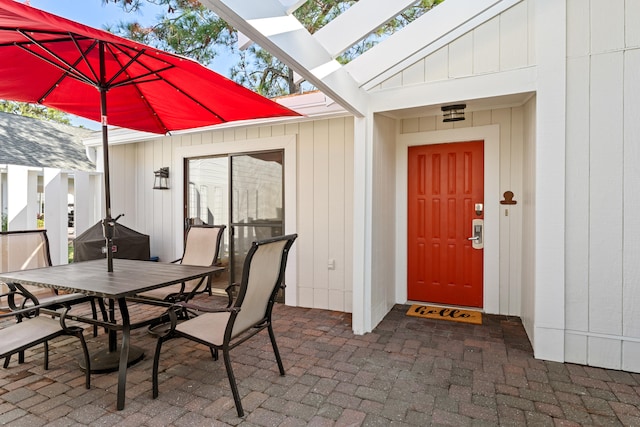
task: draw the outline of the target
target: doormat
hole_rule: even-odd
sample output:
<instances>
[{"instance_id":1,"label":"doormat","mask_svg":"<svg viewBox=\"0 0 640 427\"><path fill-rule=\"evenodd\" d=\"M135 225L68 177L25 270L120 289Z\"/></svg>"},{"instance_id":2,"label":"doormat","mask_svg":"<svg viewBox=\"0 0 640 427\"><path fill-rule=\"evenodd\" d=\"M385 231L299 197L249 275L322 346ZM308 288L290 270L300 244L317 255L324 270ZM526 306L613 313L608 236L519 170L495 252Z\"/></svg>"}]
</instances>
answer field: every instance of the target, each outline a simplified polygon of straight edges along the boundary
<instances>
[{"instance_id":1,"label":"doormat","mask_svg":"<svg viewBox=\"0 0 640 427\"><path fill-rule=\"evenodd\" d=\"M410 316L433 319L437 319L474 324L482 325L482 313L478 311L467 310L452 308L430 306L426 306L414 304L407 312L406 315Z\"/></svg>"}]
</instances>

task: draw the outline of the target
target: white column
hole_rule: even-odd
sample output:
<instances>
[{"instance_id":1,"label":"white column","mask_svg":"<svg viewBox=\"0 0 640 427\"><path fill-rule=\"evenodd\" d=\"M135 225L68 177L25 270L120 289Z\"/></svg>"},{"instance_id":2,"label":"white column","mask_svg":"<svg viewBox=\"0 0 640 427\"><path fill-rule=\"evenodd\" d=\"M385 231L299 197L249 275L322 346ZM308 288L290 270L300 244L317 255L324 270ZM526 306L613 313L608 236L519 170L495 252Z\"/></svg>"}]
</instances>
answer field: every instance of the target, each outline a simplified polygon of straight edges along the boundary
<instances>
[{"instance_id":1,"label":"white column","mask_svg":"<svg viewBox=\"0 0 640 427\"><path fill-rule=\"evenodd\" d=\"M96 223L101 219L101 205L100 193L96 187L101 187L101 176L94 173L82 172L74 172L74 188L75 192L74 213L74 219L75 235L77 236L81 234Z\"/></svg>"},{"instance_id":2,"label":"white column","mask_svg":"<svg viewBox=\"0 0 640 427\"><path fill-rule=\"evenodd\" d=\"M37 183L38 171L32 168L24 166L8 165L7 170L7 199L8 231L17 230L35 229L37 225L37 214L38 210L37 193Z\"/></svg>"},{"instance_id":3,"label":"white column","mask_svg":"<svg viewBox=\"0 0 640 427\"><path fill-rule=\"evenodd\" d=\"M52 263L53 265L68 264L68 213L68 175L58 169L48 168L44 168L45 222L45 226L49 240Z\"/></svg>"},{"instance_id":4,"label":"white column","mask_svg":"<svg viewBox=\"0 0 640 427\"><path fill-rule=\"evenodd\" d=\"M354 333L363 334L372 331L371 268L372 254L371 250L372 234L372 163L373 159L372 140L373 117L371 113L364 118L354 118L354 189L353 212L353 299L352 328Z\"/></svg>"},{"instance_id":5,"label":"white column","mask_svg":"<svg viewBox=\"0 0 640 427\"><path fill-rule=\"evenodd\" d=\"M565 159L566 141L565 137L566 117L566 0L537 0L536 5L536 50L538 78L536 122L535 201L535 287L534 334L532 341L536 358L564 362L565 298Z\"/></svg>"}]
</instances>

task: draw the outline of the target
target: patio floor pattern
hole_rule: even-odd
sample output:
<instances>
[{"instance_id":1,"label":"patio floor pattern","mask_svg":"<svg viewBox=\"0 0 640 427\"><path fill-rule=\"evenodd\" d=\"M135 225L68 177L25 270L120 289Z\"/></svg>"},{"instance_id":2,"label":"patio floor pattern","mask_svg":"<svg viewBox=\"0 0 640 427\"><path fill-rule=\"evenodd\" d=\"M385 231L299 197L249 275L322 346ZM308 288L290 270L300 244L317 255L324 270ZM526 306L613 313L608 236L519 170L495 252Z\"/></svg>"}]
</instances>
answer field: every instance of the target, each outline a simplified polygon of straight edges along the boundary
<instances>
[{"instance_id":1,"label":"patio floor pattern","mask_svg":"<svg viewBox=\"0 0 640 427\"><path fill-rule=\"evenodd\" d=\"M19 426L220 426L231 425L254 426L565 426L591 425L612 426L640 426L640 374L537 360L533 358L532 350L519 318L485 315L483 326L406 317L407 305L397 305L371 333L360 336L351 333L351 317L348 313L277 305L274 310L274 325L287 376L280 377L266 332L232 350L232 360L246 415L238 419L222 361L213 361L205 347L179 339L169 341L164 347L160 367L160 398L151 398L151 371L155 339L144 328L132 331L132 341L146 350L146 357L128 370L126 407L121 412L115 409L117 373L93 374L91 390L83 389L83 375L77 364L80 354L79 344L75 338L53 340L50 346L50 370L44 371L42 346L27 351L25 364L18 364L15 355L9 368L0 370L0 424ZM86 329L90 351L104 345L105 333L94 339ZM198 304L222 305L222 298L198 296ZM148 315L149 307L137 305L132 309L132 317Z\"/></svg>"}]
</instances>

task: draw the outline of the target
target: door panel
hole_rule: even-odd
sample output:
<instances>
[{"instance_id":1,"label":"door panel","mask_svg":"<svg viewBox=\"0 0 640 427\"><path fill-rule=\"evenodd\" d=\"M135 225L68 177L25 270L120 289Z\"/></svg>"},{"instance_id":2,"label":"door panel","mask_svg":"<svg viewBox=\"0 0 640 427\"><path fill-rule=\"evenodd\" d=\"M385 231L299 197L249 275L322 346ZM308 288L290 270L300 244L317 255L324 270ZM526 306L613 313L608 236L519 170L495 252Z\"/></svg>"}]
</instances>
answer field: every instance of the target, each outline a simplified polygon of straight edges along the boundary
<instances>
[{"instance_id":1,"label":"door panel","mask_svg":"<svg viewBox=\"0 0 640 427\"><path fill-rule=\"evenodd\" d=\"M232 281L239 283L242 277L242 270L245 257L253 241L282 235L284 228L284 151L278 151L230 155L231 197L230 224L233 234L231 241L231 249L232 253L231 270Z\"/></svg>"},{"instance_id":2,"label":"door panel","mask_svg":"<svg viewBox=\"0 0 640 427\"><path fill-rule=\"evenodd\" d=\"M475 206L482 203L484 198L483 185L483 141L409 147L408 163L408 296L409 300L478 307L482 307L483 285L483 249L474 249L469 237L473 237L472 220L483 218L483 211L476 213Z\"/></svg>"}]
</instances>

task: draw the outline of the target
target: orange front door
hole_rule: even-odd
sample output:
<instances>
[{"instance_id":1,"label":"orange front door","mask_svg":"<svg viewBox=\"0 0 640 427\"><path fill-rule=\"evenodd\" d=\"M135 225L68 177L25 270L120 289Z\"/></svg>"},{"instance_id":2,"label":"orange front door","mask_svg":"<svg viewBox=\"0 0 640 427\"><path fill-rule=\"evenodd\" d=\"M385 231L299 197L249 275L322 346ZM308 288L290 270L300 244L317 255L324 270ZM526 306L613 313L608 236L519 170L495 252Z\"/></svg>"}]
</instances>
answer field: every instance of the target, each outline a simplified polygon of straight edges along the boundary
<instances>
[{"instance_id":1,"label":"orange front door","mask_svg":"<svg viewBox=\"0 0 640 427\"><path fill-rule=\"evenodd\" d=\"M468 238L473 236L472 219L482 219L484 211L476 212L476 204L484 204L483 178L484 174L483 141L475 141L408 147L408 300L476 307L483 307L483 249L473 249L472 242Z\"/></svg>"}]
</instances>

